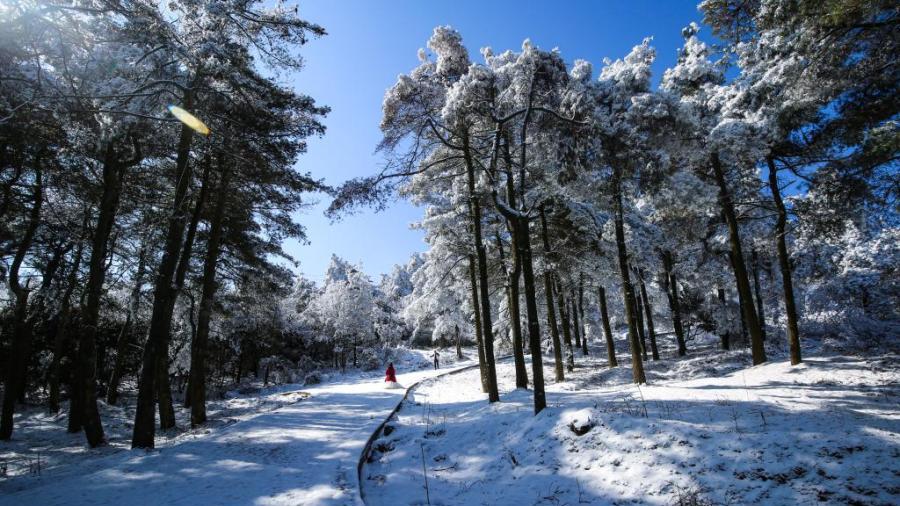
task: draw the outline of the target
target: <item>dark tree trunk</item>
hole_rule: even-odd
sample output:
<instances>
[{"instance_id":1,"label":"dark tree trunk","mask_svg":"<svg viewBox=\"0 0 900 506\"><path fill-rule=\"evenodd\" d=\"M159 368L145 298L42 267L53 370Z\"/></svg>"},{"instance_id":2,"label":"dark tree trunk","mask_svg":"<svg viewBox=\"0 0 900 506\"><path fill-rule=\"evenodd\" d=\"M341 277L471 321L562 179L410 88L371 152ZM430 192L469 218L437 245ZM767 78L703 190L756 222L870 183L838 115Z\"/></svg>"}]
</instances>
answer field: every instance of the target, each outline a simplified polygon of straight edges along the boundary
<instances>
[{"instance_id":1,"label":"dark tree trunk","mask_svg":"<svg viewBox=\"0 0 900 506\"><path fill-rule=\"evenodd\" d=\"M579 350L582 346L580 322L580 318L578 313L578 309L576 301L576 293L574 288L570 289L569 297L570 307L569 309L572 321L572 325L575 348Z\"/></svg>"},{"instance_id":2,"label":"dark tree trunk","mask_svg":"<svg viewBox=\"0 0 900 506\"><path fill-rule=\"evenodd\" d=\"M626 317L628 324L628 334L632 357L633 381L638 384L647 383L641 355L641 346L638 338L634 291L630 278L627 250L625 241L622 197L620 183L615 184L615 229L617 252Z\"/></svg>"},{"instance_id":3,"label":"dark tree trunk","mask_svg":"<svg viewBox=\"0 0 900 506\"><path fill-rule=\"evenodd\" d=\"M677 350L678 356L686 356L686 345L683 324L680 311L680 303L678 294L677 281L675 274L673 272L673 262L672 253L668 251L663 251L662 256L664 270L663 281L664 289L666 292L673 321L673 325L677 343Z\"/></svg>"},{"instance_id":4,"label":"dark tree trunk","mask_svg":"<svg viewBox=\"0 0 900 506\"><path fill-rule=\"evenodd\" d=\"M534 413L537 414L546 407L546 400L544 387L543 366L539 320L536 298L536 291L530 233L530 225L528 219L523 217L516 222L517 244L523 272L523 283L525 292L526 312L529 334L529 344L532 362L533 393Z\"/></svg>"},{"instance_id":5,"label":"dark tree trunk","mask_svg":"<svg viewBox=\"0 0 900 506\"><path fill-rule=\"evenodd\" d=\"M171 329L172 317L177 291L173 285L174 277L186 222L185 209L187 191L192 174L189 158L193 130L183 125L177 151L175 189L174 199L161 261L158 268L154 291L154 299L149 332L143 356L132 441L132 448L153 448L155 444L154 395L158 389L157 375L161 358L167 358L169 337ZM192 109L192 99L188 92L185 102L186 109Z\"/></svg>"},{"instance_id":6,"label":"dark tree trunk","mask_svg":"<svg viewBox=\"0 0 900 506\"><path fill-rule=\"evenodd\" d=\"M82 259L84 241L80 237L73 259L72 265L67 278L66 287L61 299L59 312L52 333L53 355L48 373L49 390L48 407L50 413L57 414L60 409L60 366L66 343L70 324L71 298L77 285L77 277ZM88 213L86 212L83 230L87 228ZM80 430L80 425L75 431Z\"/></svg>"},{"instance_id":7,"label":"dark tree trunk","mask_svg":"<svg viewBox=\"0 0 900 506\"><path fill-rule=\"evenodd\" d=\"M574 352L572 344L572 337L569 316L569 310L562 289L557 279L556 290L557 298L561 321L561 325L563 332L564 343L566 351L566 366L568 371L573 371L575 366L574 361Z\"/></svg>"},{"instance_id":8,"label":"dark tree trunk","mask_svg":"<svg viewBox=\"0 0 900 506\"><path fill-rule=\"evenodd\" d=\"M545 257L544 288L547 310L547 318L554 350L555 370L555 381L560 382L565 380L563 360L560 338L553 298L553 288L552 273L549 268L548 259L551 251L550 246L548 230L544 208L541 208L540 213L542 232L543 249Z\"/></svg>"},{"instance_id":9,"label":"dark tree trunk","mask_svg":"<svg viewBox=\"0 0 900 506\"><path fill-rule=\"evenodd\" d=\"M773 158L767 158L769 169L769 184L777 211L777 216L775 236L780 268L782 277L785 305L785 311L787 319L787 334L790 352L790 358L792 365L797 365L802 361L800 345L798 318L792 284L792 276L789 256L786 243L787 210L782 199L777 177L777 170Z\"/></svg>"},{"instance_id":10,"label":"dark tree trunk","mask_svg":"<svg viewBox=\"0 0 900 506\"><path fill-rule=\"evenodd\" d=\"M764 307L764 303L762 298L759 271L759 260L757 251L754 247L751 251L751 259L754 287L754 294L756 303L756 307L763 339L764 341L766 338L766 325Z\"/></svg>"},{"instance_id":11,"label":"dark tree trunk","mask_svg":"<svg viewBox=\"0 0 900 506\"><path fill-rule=\"evenodd\" d=\"M4 392L0 422L0 440L10 440L13 430L13 417L18 393L24 388L26 369L29 357L25 356L30 345L32 331L28 316L28 300L30 292L29 288L21 286L19 279L19 271L27 253L31 246L40 223L43 200L43 177L40 156L35 161L35 179L33 193L33 203L25 232L18 246L8 273L8 284L14 303L14 313L12 345L8 359L8 370L4 380Z\"/></svg>"},{"instance_id":12,"label":"dark tree trunk","mask_svg":"<svg viewBox=\"0 0 900 506\"><path fill-rule=\"evenodd\" d=\"M475 266L476 262L474 253L468 255L472 301L476 341L478 352L478 356L481 382L483 392L488 393L487 369L485 361L479 300L476 270Z\"/></svg>"},{"instance_id":13,"label":"dark tree trunk","mask_svg":"<svg viewBox=\"0 0 900 506\"><path fill-rule=\"evenodd\" d=\"M584 315L584 280L582 275L579 280L578 297L577 296L578 306L578 311L580 323L580 327L582 338L582 353L586 357L589 353L586 330L586 325Z\"/></svg>"},{"instance_id":14,"label":"dark tree trunk","mask_svg":"<svg viewBox=\"0 0 900 506\"><path fill-rule=\"evenodd\" d=\"M455 324L455 333L456 351L458 360L462 360L463 356L461 344L461 336L459 326Z\"/></svg>"},{"instance_id":15,"label":"dark tree trunk","mask_svg":"<svg viewBox=\"0 0 900 506\"><path fill-rule=\"evenodd\" d=\"M519 280L521 276L521 260L517 245L517 233L512 233L511 238L511 256L512 268L507 270L507 302L512 338L513 351L516 382L516 388L528 388L528 383L527 373L524 356L519 301ZM502 240L498 232L496 238L501 264L506 265L503 249Z\"/></svg>"},{"instance_id":16,"label":"dark tree trunk","mask_svg":"<svg viewBox=\"0 0 900 506\"><path fill-rule=\"evenodd\" d=\"M737 219L731 195L728 188L718 154L714 153L711 157L711 164L720 192L720 202L729 231L733 267L737 288L741 298L746 301L752 300L749 279L745 267ZM760 326L754 309L751 304L741 304L742 313L750 336L752 356L754 365L767 361Z\"/></svg>"},{"instance_id":17,"label":"dark tree trunk","mask_svg":"<svg viewBox=\"0 0 900 506\"><path fill-rule=\"evenodd\" d=\"M109 144L103 170L103 190L92 245L86 291L87 301L83 314L81 338L78 349L80 380L82 392L72 394L81 396L83 418L81 423L91 448L106 443L97 403L96 385L97 381L97 361L96 342L98 329L99 309L106 272L105 263L110 234L113 227L121 193L124 170L129 164L119 161L113 145Z\"/></svg>"},{"instance_id":18,"label":"dark tree trunk","mask_svg":"<svg viewBox=\"0 0 900 506\"><path fill-rule=\"evenodd\" d=\"M463 137L463 147L467 173L467 182L470 214L472 225L472 231L477 257L479 288L479 299L481 310L482 335L487 376L489 402L499 402L499 395L497 385L490 301L490 294L488 282L487 257L482 234L482 212L475 189L475 168L469 145L469 137L467 132Z\"/></svg>"},{"instance_id":19,"label":"dark tree trunk","mask_svg":"<svg viewBox=\"0 0 900 506\"><path fill-rule=\"evenodd\" d=\"M604 287L600 286L598 288L598 298L600 306L601 317L605 339L608 358L609 367L618 367L614 343L614 338L612 332L608 313L606 291Z\"/></svg>"},{"instance_id":20,"label":"dark tree trunk","mask_svg":"<svg viewBox=\"0 0 900 506\"><path fill-rule=\"evenodd\" d=\"M730 350L730 329L721 329L720 332L720 337L723 350ZM725 296L725 292L724 288L718 288L718 297L722 306L723 310L723 315L727 316L727 308Z\"/></svg>"},{"instance_id":21,"label":"dark tree trunk","mask_svg":"<svg viewBox=\"0 0 900 506\"><path fill-rule=\"evenodd\" d=\"M647 327L650 342L652 359L655 361L660 359L656 339L655 329L652 315L653 309L648 297L643 276L643 271L639 269L638 274L640 285L640 290L646 315Z\"/></svg>"},{"instance_id":22,"label":"dark tree trunk","mask_svg":"<svg viewBox=\"0 0 900 506\"><path fill-rule=\"evenodd\" d=\"M640 300L639 290L634 293L635 298L634 301L636 309L636 319L641 348L642 357L644 361L649 359L643 315L644 314L642 301Z\"/></svg>"}]
</instances>

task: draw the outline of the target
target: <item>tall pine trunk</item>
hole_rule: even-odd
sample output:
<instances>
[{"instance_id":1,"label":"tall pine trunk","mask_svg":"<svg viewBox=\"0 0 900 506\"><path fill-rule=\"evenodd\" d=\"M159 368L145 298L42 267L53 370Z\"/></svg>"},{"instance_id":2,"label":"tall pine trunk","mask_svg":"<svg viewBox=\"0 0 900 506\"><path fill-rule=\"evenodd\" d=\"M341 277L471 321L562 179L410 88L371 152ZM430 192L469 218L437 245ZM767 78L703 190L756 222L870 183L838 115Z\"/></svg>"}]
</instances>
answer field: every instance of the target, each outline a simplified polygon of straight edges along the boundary
<instances>
[{"instance_id":1,"label":"tall pine trunk","mask_svg":"<svg viewBox=\"0 0 900 506\"><path fill-rule=\"evenodd\" d=\"M542 238L545 261L545 270L543 276L545 297L546 301L548 325L550 329L551 337L554 350L555 370L555 381L560 382L565 380L564 365L557 319L553 298L553 289L552 272L549 267L549 256L551 251L550 247L547 223L544 209L541 207L540 214L542 233Z\"/></svg>"},{"instance_id":2,"label":"tall pine trunk","mask_svg":"<svg viewBox=\"0 0 900 506\"><path fill-rule=\"evenodd\" d=\"M517 245L517 235L514 231L511 235L511 259L512 267L507 270L507 284L506 288L507 302L512 339L516 384L516 388L527 388L528 382L524 356L519 299L519 280L521 276L521 260ZM498 231L497 236L497 244L502 266L506 263L504 256L502 241Z\"/></svg>"},{"instance_id":3,"label":"tall pine trunk","mask_svg":"<svg viewBox=\"0 0 900 506\"><path fill-rule=\"evenodd\" d=\"M649 358L648 351L647 342L644 324L644 319L643 315L644 313L643 306L638 289L634 293L635 300L634 301L636 309L636 319L637 325L641 348L642 357L645 362ZM636 275L636 270L632 273Z\"/></svg>"},{"instance_id":4,"label":"tall pine trunk","mask_svg":"<svg viewBox=\"0 0 900 506\"><path fill-rule=\"evenodd\" d=\"M219 185L216 205L210 226L201 284L201 299L198 320L196 337L191 344L191 363L189 383L191 403L191 423L192 427L203 424L207 420L206 407L206 360L211 316L213 307L217 284L215 279L223 233L225 209L227 204L229 187L230 173L227 165L223 165L221 180Z\"/></svg>"},{"instance_id":5,"label":"tall pine trunk","mask_svg":"<svg viewBox=\"0 0 900 506\"><path fill-rule=\"evenodd\" d=\"M686 343L684 333L684 329L681 315L676 276L673 271L673 260L671 251L663 251L661 255L664 269L663 282L664 289L666 293L673 321L673 325L676 338L678 356L682 356L686 355Z\"/></svg>"},{"instance_id":6,"label":"tall pine trunk","mask_svg":"<svg viewBox=\"0 0 900 506\"><path fill-rule=\"evenodd\" d=\"M627 250L625 241L622 197L620 184L617 180L615 187L614 203L615 211L615 216L614 220L617 252L626 317L628 324L628 335L632 358L633 381L638 384L647 383L641 355L641 345L638 339L636 314L634 301L635 301L633 286L630 279Z\"/></svg>"},{"instance_id":7,"label":"tall pine trunk","mask_svg":"<svg viewBox=\"0 0 900 506\"><path fill-rule=\"evenodd\" d=\"M723 350L730 350L730 329L725 329L720 330L720 337ZM727 316L728 315L724 288L718 288L717 292L720 303L722 307L723 315Z\"/></svg>"},{"instance_id":8,"label":"tall pine trunk","mask_svg":"<svg viewBox=\"0 0 900 506\"><path fill-rule=\"evenodd\" d=\"M562 288L557 279L555 290L557 297L565 348L566 367L569 372L573 371L575 366L574 361L574 354L569 315L569 311Z\"/></svg>"},{"instance_id":9,"label":"tall pine trunk","mask_svg":"<svg viewBox=\"0 0 900 506\"><path fill-rule=\"evenodd\" d=\"M764 307L764 303L762 298L759 271L760 268L758 254L756 248L751 248L751 265L753 277L754 289L754 293L756 304L756 308L760 324L763 340L766 340L766 324Z\"/></svg>"},{"instance_id":10,"label":"tall pine trunk","mask_svg":"<svg viewBox=\"0 0 900 506\"><path fill-rule=\"evenodd\" d=\"M649 300L643 277L643 271L639 269L638 274L640 285L640 290L646 315L647 327L650 342L652 359L655 361L660 359L657 344L652 312L653 312L652 306Z\"/></svg>"},{"instance_id":11,"label":"tall pine trunk","mask_svg":"<svg viewBox=\"0 0 900 506\"><path fill-rule=\"evenodd\" d=\"M745 266L737 219L732 199L721 163L717 153L713 153L710 161L720 193L720 203L729 231L729 237L733 269L738 292L743 301L752 301L749 279ZM754 365L767 361L758 318L751 304L742 303L741 308L744 320L750 337L752 358Z\"/></svg>"},{"instance_id":12,"label":"tall pine trunk","mask_svg":"<svg viewBox=\"0 0 900 506\"><path fill-rule=\"evenodd\" d=\"M177 291L173 285L174 277L186 222L185 209L187 191L192 174L189 158L193 132L189 127L183 125L177 151L174 198L161 260L157 272L154 291L154 299L148 337L144 351L139 382L138 395L132 441L132 448L151 448L155 447L154 396L158 388L157 379L160 357L168 354L168 344L174 307ZM186 110L192 109L192 100L189 92L185 101Z\"/></svg>"},{"instance_id":13,"label":"tall pine trunk","mask_svg":"<svg viewBox=\"0 0 900 506\"><path fill-rule=\"evenodd\" d=\"M775 236L780 268L782 277L785 305L785 311L787 319L787 334L792 365L797 365L802 361L800 345L798 319L792 283L792 276L789 256L785 239L787 220L787 211L782 198L777 178L777 170L773 159L769 157L767 161L769 168L769 184L777 211Z\"/></svg>"},{"instance_id":14,"label":"tall pine trunk","mask_svg":"<svg viewBox=\"0 0 900 506\"><path fill-rule=\"evenodd\" d=\"M523 283L525 292L526 312L529 334L529 344L532 362L533 395L534 413L537 414L546 407L546 400L544 386L543 363L540 328L536 297L536 290L533 266L533 257L530 234L530 222L525 216L516 221L517 239L516 243L519 250L523 273Z\"/></svg>"},{"instance_id":15,"label":"tall pine trunk","mask_svg":"<svg viewBox=\"0 0 900 506\"><path fill-rule=\"evenodd\" d=\"M485 361L483 342L481 319L481 313L479 301L477 276L476 271L476 261L474 253L468 255L471 291L474 322L479 364L480 376L483 392L488 393L487 369Z\"/></svg>"},{"instance_id":16,"label":"tall pine trunk","mask_svg":"<svg viewBox=\"0 0 900 506\"><path fill-rule=\"evenodd\" d=\"M60 391L61 375L60 368L69 330L71 309L71 299L77 284L77 275L82 261L84 241L80 237L73 259L71 269L67 277L66 288L61 299L59 312L52 332L53 354L48 374L49 389L48 408L51 414L57 414L60 409ZM83 230L87 228L88 211L86 212Z\"/></svg>"},{"instance_id":17,"label":"tall pine trunk","mask_svg":"<svg viewBox=\"0 0 900 506\"><path fill-rule=\"evenodd\" d=\"M579 283L577 301L578 310L582 340L582 350L583 356L587 356L589 353L584 312L584 279L582 274L579 278Z\"/></svg>"},{"instance_id":18,"label":"tall pine trunk","mask_svg":"<svg viewBox=\"0 0 900 506\"><path fill-rule=\"evenodd\" d=\"M28 301L30 293L28 286L21 286L19 279L19 271L27 253L31 246L40 223L43 200L43 177L40 156L35 159L35 179L33 193L33 203L25 232L18 246L8 273L8 284L14 303L13 337L8 363L7 373L4 379L4 393L0 418L0 440L9 440L13 432L13 417L18 394L24 388L27 363L30 358L26 356L32 336L31 324L28 319Z\"/></svg>"},{"instance_id":19,"label":"tall pine trunk","mask_svg":"<svg viewBox=\"0 0 900 506\"><path fill-rule=\"evenodd\" d=\"M605 288L599 285L598 290L598 297L602 322L606 345L609 367L618 367L613 337L608 312L606 292Z\"/></svg>"},{"instance_id":20,"label":"tall pine trunk","mask_svg":"<svg viewBox=\"0 0 900 506\"><path fill-rule=\"evenodd\" d=\"M488 280L487 257L482 232L482 211L475 189L475 168L469 145L469 136L466 132L463 136L463 148L466 165L470 217L472 222L472 233L476 251L477 259L479 287L479 300L481 307L482 336L487 376L489 402L499 402L499 394L497 385L492 323Z\"/></svg>"}]
</instances>

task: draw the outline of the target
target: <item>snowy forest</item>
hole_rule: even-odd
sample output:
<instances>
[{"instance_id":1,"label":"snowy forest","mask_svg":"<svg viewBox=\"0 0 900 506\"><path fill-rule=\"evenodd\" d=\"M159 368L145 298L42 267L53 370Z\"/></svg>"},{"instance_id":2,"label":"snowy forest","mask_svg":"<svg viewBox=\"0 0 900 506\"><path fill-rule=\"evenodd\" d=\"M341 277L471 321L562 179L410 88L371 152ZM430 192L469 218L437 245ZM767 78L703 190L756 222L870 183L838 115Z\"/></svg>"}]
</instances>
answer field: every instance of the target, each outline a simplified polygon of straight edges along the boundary
<instances>
[{"instance_id":1,"label":"snowy forest","mask_svg":"<svg viewBox=\"0 0 900 506\"><path fill-rule=\"evenodd\" d=\"M338 185L325 182L327 168L304 165L308 144L325 135L330 108L284 78L304 69L304 45L328 42L327 28L303 17L304 3L245 0L0 0L0 504L680 504L898 504L900 494L900 5L888 0L702 0L693 24L670 27L683 38L674 65L654 74L654 38L630 41L631 51L592 63L526 40L513 49L467 46L464 32L447 25L429 26L413 68L400 68L381 105L379 164ZM379 277L334 253L321 281L284 247L288 240L308 241L303 215L324 195L330 220L382 211L401 198L417 206L423 249ZM398 373L386 391L381 375Z\"/></svg>"}]
</instances>

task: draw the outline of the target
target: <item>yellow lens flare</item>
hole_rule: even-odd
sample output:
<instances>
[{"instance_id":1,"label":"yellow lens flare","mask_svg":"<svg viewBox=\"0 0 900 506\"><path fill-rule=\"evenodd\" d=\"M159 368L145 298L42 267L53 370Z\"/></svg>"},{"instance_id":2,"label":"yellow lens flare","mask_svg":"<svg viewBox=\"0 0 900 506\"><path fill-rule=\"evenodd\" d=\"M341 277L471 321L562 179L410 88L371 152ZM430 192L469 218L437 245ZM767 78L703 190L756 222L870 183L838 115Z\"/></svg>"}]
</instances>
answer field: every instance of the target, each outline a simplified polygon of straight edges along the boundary
<instances>
[{"instance_id":1,"label":"yellow lens flare","mask_svg":"<svg viewBox=\"0 0 900 506\"><path fill-rule=\"evenodd\" d=\"M169 105L168 109L173 116L190 128L203 135L207 136L210 134L210 130L204 122L189 112L175 105Z\"/></svg>"}]
</instances>

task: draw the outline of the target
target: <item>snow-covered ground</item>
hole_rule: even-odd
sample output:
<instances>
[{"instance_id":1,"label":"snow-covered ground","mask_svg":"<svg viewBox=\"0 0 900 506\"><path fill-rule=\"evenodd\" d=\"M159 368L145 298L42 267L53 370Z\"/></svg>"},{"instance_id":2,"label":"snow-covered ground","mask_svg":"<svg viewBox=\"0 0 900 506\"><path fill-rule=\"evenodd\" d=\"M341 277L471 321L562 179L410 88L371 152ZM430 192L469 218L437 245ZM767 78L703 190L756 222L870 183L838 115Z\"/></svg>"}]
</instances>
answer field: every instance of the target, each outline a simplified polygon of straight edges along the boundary
<instances>
[{"instance_id":1,"label":"snow-covered ground","mask_svg":"<svg viewBox=\"0 0 900 506\"><path fill-rule=\"evenodd\" d=\"M379 370L371 373L335 374L316 386L284 385L211 403L211 424L195 431L187 430L157 437L157 450L150 452L127 450L130 435L129 410L101 405L111 445L94 451L85 448L82 434L65 434L65 417L48 417L37 409L18 415L14 442L0 444L0 462L32 462L0 479L0 505L90 505L123 504L136 505L175 504L340 505L357 503L356 462L368 437L394 407L405 390L385 390ZM409 355L398 367L399 383L410 384L471 362L448 364L446 369L409 371L429 364L424 352ZM442 354L447 363L456 356L448 350ZM40 473L35 467L40 459Z\"/></svg>"},{"instance_id":2,"label":"snow-covered ground","mask_svg":"<svg viewBox=\"0 0 900 506\"><path fill-rule=\"evenodd\" d=\"M379 450L363 470L363 483L368 505L430 504L434 505L629 504L900 504L900 361L896 355L865 358L824 354L808 356L803 364L794 368L777 352L770 363L752 367L746 351L716 352L714 340L707 339L701 352L680 360L672 358L647 364L649 385L638 388L632 384L627 356L619 368L608 370L599 347L590 359L578 358L579 368L563 382L554 384L550 359L545 358L548 408L533 417L531 391L515 390L512 364L498 365L501 402L488 406L475 370L427 382L415 389L384 436L374 444Z\"/></svg>"}]
</instances>

